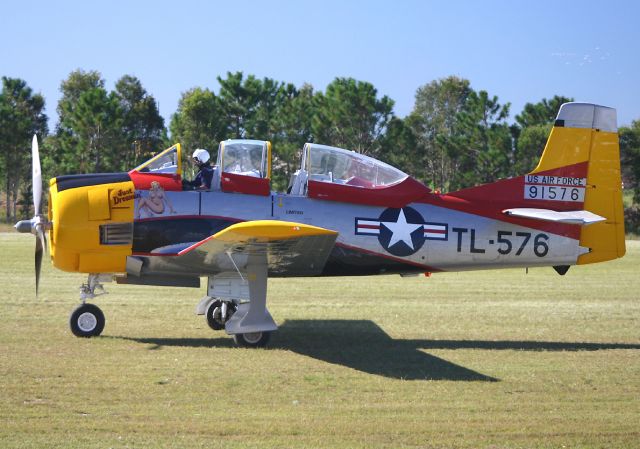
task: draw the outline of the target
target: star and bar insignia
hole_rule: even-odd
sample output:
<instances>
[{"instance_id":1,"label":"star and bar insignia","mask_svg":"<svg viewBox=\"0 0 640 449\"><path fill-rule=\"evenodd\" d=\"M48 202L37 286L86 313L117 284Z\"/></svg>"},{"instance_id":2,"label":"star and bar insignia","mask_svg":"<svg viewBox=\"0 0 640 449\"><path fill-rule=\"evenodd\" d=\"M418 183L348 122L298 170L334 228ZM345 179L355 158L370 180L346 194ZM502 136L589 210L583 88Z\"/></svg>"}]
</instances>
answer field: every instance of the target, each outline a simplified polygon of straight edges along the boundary
<instances>
[{"instance_id":1,"label":"star and bar insignia","mask_svg":"<svg viewBox=\"0 0 640 449\"><path fill-rule=\"evenodd\" d=\"M355 217L355 235L377 236L382 247L388 252L396 256L403 257L413 254L421 248L426 240L448 240L448 225L443 223L426 222L418 211L410 207L399 208L389 208L383 211L377 219Z\"/></svg>"}]
</instances>

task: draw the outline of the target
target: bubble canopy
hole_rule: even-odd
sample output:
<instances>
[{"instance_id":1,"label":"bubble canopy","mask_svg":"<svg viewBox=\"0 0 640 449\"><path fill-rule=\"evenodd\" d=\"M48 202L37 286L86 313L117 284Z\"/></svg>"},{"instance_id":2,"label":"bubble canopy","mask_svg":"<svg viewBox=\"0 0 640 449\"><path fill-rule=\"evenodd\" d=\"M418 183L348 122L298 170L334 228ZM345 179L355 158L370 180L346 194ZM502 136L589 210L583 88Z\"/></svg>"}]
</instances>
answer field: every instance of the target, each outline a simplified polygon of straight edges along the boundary
<instances>
[{"instance_id":1,"label":"bubble canopy","mask_svg":"<svg viewBox=\"0 0 640 449\"><path fill-rule=\"evenodd\" d=\"M301 163L302 169L307 171L310 180L349 185L356 187L373 188L390 186L399 183L407 178L407 174L396 168L378 160L355 152L335 147L311 143L306 143L304 149Z\"/></svg>"}]
</instances>

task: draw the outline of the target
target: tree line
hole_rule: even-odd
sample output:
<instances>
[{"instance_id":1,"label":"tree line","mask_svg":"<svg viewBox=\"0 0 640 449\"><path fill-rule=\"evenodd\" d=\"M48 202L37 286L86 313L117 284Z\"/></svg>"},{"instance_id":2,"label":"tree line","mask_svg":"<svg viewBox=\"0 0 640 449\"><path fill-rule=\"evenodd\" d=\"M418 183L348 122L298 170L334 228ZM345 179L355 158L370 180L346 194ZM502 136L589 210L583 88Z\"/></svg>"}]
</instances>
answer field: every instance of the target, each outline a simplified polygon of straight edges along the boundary
<instances>
[{"instance_id":1,"label":"tree line","mask_svg":"<svg viewBox=\"0 0 640 449\"><path fill-rule=\"evenodd\" d=\"M0 179L5 201L5 217L7 221L29 216L31 181L30 140L35 132L40 138L44 178L60 174L127 171L175 142L181 142L187 154L197 148L208 148L214 156L219 142L226 139L247 138L272 141L273 147L273 189L285 189L290 176L298 167L299 152L305 142L315 142L345 148L375 157L398 167L434 189L445 192L526 173L535 167L561 104L574 99L559 95L526 105L510 124L510 104L483 90L474 91L469 80L453 76L429 82L417 89L413 111L406 117L397 117L393 111L394 101L387 96L380 96L373 84L349 78L337 78L321 91L308 84L298 86L269 78L259 78L239 72L218 76L219 91L196 87L182 93L177 109L167 126L159 112L157 102L136 77L126 74L117 81L113 90L108 92L100 72L75 70L60 84L61 97L56 109L60 121L50 133L44 112L45 98L33 91L23 79L3 77L0 95ZM628 230L637 232L640 225L640 119L619 130L625 188L634 192L626 211Z\"/></svg>"}]
</instances>

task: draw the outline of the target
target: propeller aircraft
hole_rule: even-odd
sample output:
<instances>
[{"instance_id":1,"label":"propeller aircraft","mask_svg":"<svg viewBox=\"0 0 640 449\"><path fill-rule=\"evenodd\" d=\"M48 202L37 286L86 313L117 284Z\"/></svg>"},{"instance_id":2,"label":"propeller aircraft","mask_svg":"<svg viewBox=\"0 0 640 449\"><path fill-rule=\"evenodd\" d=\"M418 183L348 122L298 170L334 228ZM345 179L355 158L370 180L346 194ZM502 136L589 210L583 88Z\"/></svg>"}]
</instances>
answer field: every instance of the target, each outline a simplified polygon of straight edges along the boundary
<instances>
[{"instance_id":1,"label":"propeller aircraft","mask_svg":"<svg viewBox=\"0 0 640 449\"><path fill-rule=\"evenodd\" d=\"M69 317L72 334L81 337L100 336L105 324L104 313L89 301L101 293L104 281L141 285L200 287L200 277L207 277L206 294L195 307L214 330L225 330L242 347L263 347L277 327L266 306L268 277L357 276L395 273L402 275L469 270L550 266L562 275L572 266L612 260L624 256L625 248L618 135L615 109L584 103L566 103L560 109L537 168L527 174L445 194L434 192L402 171L373 158L338 148L308 142L302 150L300 164L285 193L271 191L271 143L257 140L229 140L220 142L211 189L185 191L182 187L182 149L178 143L129 172L59 176L50 180L47 214L40 213L42 186L37 138L32 147L35 218L17 223L16 230L36 234L35 264L37 293L44 248L48 247L52 264L63 271L86 273L89 279L81 288L81 303Z\"/></svg>"}]
</instances>

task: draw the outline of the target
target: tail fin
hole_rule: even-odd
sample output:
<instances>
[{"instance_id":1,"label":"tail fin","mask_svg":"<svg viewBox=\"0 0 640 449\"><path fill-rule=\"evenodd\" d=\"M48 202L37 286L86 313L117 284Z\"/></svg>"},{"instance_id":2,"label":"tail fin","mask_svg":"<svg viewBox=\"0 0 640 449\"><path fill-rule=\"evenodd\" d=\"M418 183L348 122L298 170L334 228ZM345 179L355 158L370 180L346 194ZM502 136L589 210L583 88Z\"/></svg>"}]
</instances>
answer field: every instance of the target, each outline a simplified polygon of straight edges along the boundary
<instances>
[{"instance_id":1,"label":"tail fin","mask_svg":"<svg viewBox=\"0 0 640 449\"><path fill-rule=\"evenodd\" d=\"M604 261L622 257L625 253L625 240L619 146L616 115L615 109L586 103L566 103L561 107L538 166L527 177L571 166L586 176L586 185L584 191L584 209L607 219L605 221L582 227L580 238L580 246L590 248L590 252L579 257L578 264L584 264Z\"/></svg>"}]
</instances>

